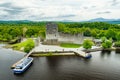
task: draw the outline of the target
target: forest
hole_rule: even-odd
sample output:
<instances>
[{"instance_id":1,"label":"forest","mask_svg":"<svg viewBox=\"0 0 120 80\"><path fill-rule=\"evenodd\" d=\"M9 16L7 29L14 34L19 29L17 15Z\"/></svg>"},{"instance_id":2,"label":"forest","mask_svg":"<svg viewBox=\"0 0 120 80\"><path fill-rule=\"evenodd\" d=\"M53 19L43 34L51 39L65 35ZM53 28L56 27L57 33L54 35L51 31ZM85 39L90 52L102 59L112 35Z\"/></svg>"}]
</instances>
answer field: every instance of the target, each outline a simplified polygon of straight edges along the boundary
<instances>
[{"instance_id":1,"label":"forest","mask_svg":"<svg viewBox=\"0 0 120 80\"><path fill-rule=\"evenodd\" d=\"M100 38L105 37L108 39L110 39L110 38L115 41L120 41L120 25L116 24L111 24L104 22L56 22L54 23L58 24L58 28L59 32L62 32L68 34L77 34L82 33L85 35L83 36L88 36L96 38ZM45 28L46 22L8 22L6 23L0 22L0 41L10 41L16 39L20 37L25 37L27 38L32 37L36 37L40 36L41 38L45 38Z\"/></svg>"},{"instance_id":2,"label":"forest","mask_svg":"<svg viewBox=\"0 0 120 80\"><path fill-rule=\"evenodd\" d=\"M86 36L97 38L100 39L98 38L106 37L107 39L111 38L116 41L116 40L120 40L119 37L120 39L119 35L120 37L120 31L119 33L120 29L120 25L116 24L111 24L103 22L89 22L85 23L58 23L59 29L59 31L64 33L73 34L83 33L85 37Z\"/></svg>"},{"instance_id":3,"label":"forest","mask_svg":"<svg viewBox=\"0 0 120 80\"><path fill-rule=\"evenodd\" d=\"M0 23L0 41L7 41L7 42L12 40L17 39L20 37L27 37L25 38L33 37L42 36L40 37L45 37L45 23L43 22L12 22L8 23Z\"/></svg>"}]
</instances>

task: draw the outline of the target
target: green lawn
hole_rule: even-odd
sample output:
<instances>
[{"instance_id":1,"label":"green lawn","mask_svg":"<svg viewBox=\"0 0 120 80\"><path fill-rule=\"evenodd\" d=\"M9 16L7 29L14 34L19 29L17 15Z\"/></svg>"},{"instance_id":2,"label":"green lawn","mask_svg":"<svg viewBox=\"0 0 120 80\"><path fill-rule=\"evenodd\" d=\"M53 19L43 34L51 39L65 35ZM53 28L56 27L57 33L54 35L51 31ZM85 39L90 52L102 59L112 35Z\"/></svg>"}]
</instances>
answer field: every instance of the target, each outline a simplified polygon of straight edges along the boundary
<instances>
[{"instance_id":1,"label":"green lawn","mask_svg":"<svg viewBox=\"0 0 120 80\"><path fill-rule=\"evenodd\" d=\"M26 41L20 43L14 44L12 45L13 49L18 50L20 50L23 46L25 49L26 45L30 44L34 44L34 43L33 39L29 39L31 38L27 39Z\"/></svg>"},{"instance_id":2,"label":"green lawn","mask_svg":"<svg viewBox=\"0 0 120 80\"><path fill-rule=\"evenodd\" d=\"M68 43L61 43L60 45L61 47L70 48L78 48L82 45L80 44Z\"/></svg>"}]
</instances>

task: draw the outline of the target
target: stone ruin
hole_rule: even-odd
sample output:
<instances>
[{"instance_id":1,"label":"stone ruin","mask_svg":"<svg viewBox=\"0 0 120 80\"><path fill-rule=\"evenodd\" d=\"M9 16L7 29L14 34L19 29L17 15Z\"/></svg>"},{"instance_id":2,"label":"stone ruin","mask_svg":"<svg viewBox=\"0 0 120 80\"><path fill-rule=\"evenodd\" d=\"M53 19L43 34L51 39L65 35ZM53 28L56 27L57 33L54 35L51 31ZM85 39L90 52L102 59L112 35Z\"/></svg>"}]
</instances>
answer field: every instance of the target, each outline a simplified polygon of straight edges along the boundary
<instances>
[{"instance_id":1,"label":"stone ruin","mask_svg":"<svg viewBox=\"0 0 120 80\"><path fill-rule=\"evenodd\" d=\"M46 41L45 39L44 44L52 45L56 45L59 44L58 39L58 28L57 24L50 22L49 21L46 25Z\"/></svg>"},{"instance_id":2,"label":"stone ruin","mask_svg":"<svg viewBox=\"0 0 120 80\"><path fill-rule=\"evenodd\" d=\"M44 42L43 43L43 44L50 45L57 45L61 43L72 43L81 44L83 41L84 40L83 33L79 34L73 34L75 35L71 34L67 34L60 32L58 32L58 25L52 22L48 22L46 25L46 38Z\"/></svg>"}]
</instances>

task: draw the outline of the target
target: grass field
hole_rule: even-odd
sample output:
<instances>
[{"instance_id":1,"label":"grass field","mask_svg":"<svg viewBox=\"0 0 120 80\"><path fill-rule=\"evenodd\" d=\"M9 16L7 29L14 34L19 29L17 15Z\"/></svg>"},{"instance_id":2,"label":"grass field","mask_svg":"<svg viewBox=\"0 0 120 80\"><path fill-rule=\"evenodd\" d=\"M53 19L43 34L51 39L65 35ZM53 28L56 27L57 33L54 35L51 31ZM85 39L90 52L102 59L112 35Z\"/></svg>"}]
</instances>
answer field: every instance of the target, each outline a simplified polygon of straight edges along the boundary
<instances>
[{"instance_id":1,"label":"grass field","mask_svg":"<svg viewBox=\"0 0 120 80\"><path fill-rule=\"evenodd\" d=\"M31 38L27 39L26 41L20 43L14 44L12 45L13 49L18 50L19 50L23 47L24 48L29 44L33 44L34 46L34 42L33 39L29 39Z\"/></svg>"},{"instance_id":2,"label":"grass field","mask_svg":"<svg viewBox=\"0 0 120 80\"><path fill-rule=\"evenodd\" d=\"M79 44L69 43L61 43L60 46L66 48L78 48L83 45Z\"/></svg>"}]
</instances>

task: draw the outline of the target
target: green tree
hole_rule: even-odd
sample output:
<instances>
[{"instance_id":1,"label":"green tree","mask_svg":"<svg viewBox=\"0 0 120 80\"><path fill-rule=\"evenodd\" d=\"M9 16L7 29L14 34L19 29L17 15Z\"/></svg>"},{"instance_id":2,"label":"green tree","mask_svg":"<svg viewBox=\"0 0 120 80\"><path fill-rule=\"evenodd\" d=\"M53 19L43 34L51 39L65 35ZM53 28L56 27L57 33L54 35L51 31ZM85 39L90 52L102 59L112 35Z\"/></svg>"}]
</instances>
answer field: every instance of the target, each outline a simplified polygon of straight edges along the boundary
<instances>
[{"instance_id":1,"label":"green tree","mask_svg":"<svg viewBox=\"0 0 120 80\"><path fill-rule=\"evenodd\" d=\"M87 39L88 40L84 40L83 44L83 48L88 49L89 49L93 46L93 42L91 40Z\"/></svg>"},{"instance_id":2,"label":"green tree","mask_svg":"<svg viewBox=\"0 0 120 80\"><path fill-rule=\"evenodd\" d=\"M105 50L107 48L111 48L112 46L112 41L110 40L106 40L106 41L102 43L102 46Z\"/></svg>"},{"instance_id":3,"label":"green tree","mask_svg":"<svg viewBox=\"0 0 120 80\"><path fill-rule=\"evenodd\" d=\"M97 35L97 32L94 28L91 32L91 34L95 39Z\"/></svg>"},{"instance_id":4,"label":"green tree","mask_svg":"<svg viewBox=\"0 0 120 80\"><path fill-rule=\"evenodd\" d=\"M107 39L106 38L106 37L102 37L101 39L103 44Z\"/></svg>"},{"instance_id":5,"label":"green tree","mask_svg":"<svg viewBox=\"0 0 120 80\"><path fill-rule=\"evenodd\" d=\"M86 28L84 32L84 36L91 36L91 29L90 28Z\"/></svg>"},{"instance_id":6,"label":"green tree","mask_svg":"<svg viewBox=\"0 0 120 80\"><path fill-rule=\"evenodd\" d=\"M114 40L116 40L116 36L115 38L116 33L115 30L111 29L109 29L106 33L106 35L107 39L112 38Z\"/></svg>"},{"instance_id":7,"label":"green tree","mask_svg":"<svg viewBox=\"0 0 120 80\"><path fill-rule=\"evenodd\" d=\"M22 35L23 33L23 37L25 37L25 32L26 34L27 29L28 28L24 27L23 27L22 31L23 29Z\"/></svg>"},{"instance_id":8,"label":"green tree","mask_svg":"<svg viewBox=\"0 0 120 80\"><path fill-rule=\"evenodd\" d=\"M35 45L34 42L30 42L32 43L27 43L27 44L24 49L24 50L26 53L30 52L31 49L32 51L32 47L33 49Z\"/></svg>"},{"instance_id":9,"label":"green tree","mask_svg":"<svg viewBox=\"0 0 120 80\"><path fill-rule=\"evenodd\" d=\"M120 32L118 33L117 33L116 37L117 41L120 41Z\"/></svg>"},{"instance_id":10,"label":"green tree","mask_svg":"<svg viewBox=\"0 0 120 80\"><path fill-rule=\"evenodd\" d=\"M118 42L115 42L114 46L116 47L120 47L120 41L116 41Z\"/></svg>"},{"instance_id":11,"label":"green tree","mask_svg":"<svg viewBox=\"0 0 120 80\"><path fill-rule=\"evenodd\" d=\"M97 37L101 38L102 37L106 36L106 31L104 30L99 30L99 33L97 33Z\"/></svg>"}]
</instances>

